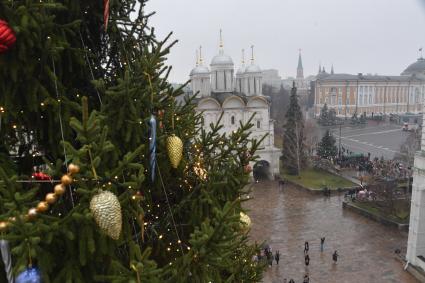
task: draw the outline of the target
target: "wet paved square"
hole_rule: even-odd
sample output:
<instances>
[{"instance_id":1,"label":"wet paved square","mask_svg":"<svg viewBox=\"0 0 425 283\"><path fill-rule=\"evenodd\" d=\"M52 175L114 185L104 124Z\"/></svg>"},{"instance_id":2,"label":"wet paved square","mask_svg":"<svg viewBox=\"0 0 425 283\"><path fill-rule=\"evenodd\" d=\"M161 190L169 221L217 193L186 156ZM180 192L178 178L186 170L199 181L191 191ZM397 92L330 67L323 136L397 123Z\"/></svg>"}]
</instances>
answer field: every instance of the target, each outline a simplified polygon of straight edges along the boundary
<instances>
[{"instance_id":1,"label":"wet paved square","mask_svg":"<svg viewBox=\"0 0 425 283\"><path fill-rule=\"evenodd\" d=\"M404 253L407 242L407 233L372 221L352 212L343 210L342 205L343 195L335 195L329 198L318 195L314 195L289 187L285 187L284 191L279 190L276 182L261 182L252 186L251 200L244 205L249 209L248 214L253 222L250 234L251 239L260 243L265 241L271 245L273 251L279 250L281 254L279 266L274 265L265 272L263 282L272 283L277 282L282 283L284 278L293 278L296 283L301 282L305 272L309 274L311 283L344 283L408 283L419 282L404 270L394 251L400 248ZM304 241L309 241L310 264L307 270L304 264ZM320 237L326 237L324 253L320 252ZM340 256L336 265L332 261L332 254L336 249Z\"/></svg>"}]
</instances>

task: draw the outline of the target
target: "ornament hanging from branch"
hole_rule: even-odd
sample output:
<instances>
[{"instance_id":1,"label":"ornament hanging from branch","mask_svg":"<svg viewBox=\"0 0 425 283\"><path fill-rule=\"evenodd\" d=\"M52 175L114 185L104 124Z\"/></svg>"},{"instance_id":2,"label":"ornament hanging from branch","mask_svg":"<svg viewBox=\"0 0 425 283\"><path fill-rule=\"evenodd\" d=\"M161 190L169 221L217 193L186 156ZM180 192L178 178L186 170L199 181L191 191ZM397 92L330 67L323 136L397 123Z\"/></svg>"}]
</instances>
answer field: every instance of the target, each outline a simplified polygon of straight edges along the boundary
<instances>
[{"instance_id":1,"label":"ornament hanging from branch","mask_svg":"<svg viewBox=\"0 0 425 283\"><path fill-rule=\"evenodd\" d=\"M166 143L168 155L171 163L172 167L176 169L178 166L182 158L183 150L183 144L181 139L174 134L170 135L172 136L167 137L167 143ZM174 132L174 119L175 101L173 101L172 104L172 111L171 115L172 129Z\"/></svg>"},{"instance_id":2,"label":"ornament hanging from branch","mask_svg":"<svg viewBox=\"0 0 425 283\"><path fill-rule=\"evenodd\" d=\"M163 127L163 120L165 111L163 110L158 110L159 123L159 127L162 131Z\"/></svg>"},{"instance_id":3,"label":"ornament hanging from branch","mask_svg":"<svg viewBox=\"0 0 425 283\"><path fill-rule=\"evenodd\" d=\"M8 283L13 283L14 281L12 269L12 265L11 254L9 243L8 241L2 239L1 241L0 239L0 247L1 255L3 262Z\"/></svg>"},{"instance_id":4,"label":"ornament hanging from branch","mask_svg":"<svg viewBox=\"0 0 425 283\"><path fill-rule=\"evenodd\" d=\"M41 283L42 281L41 277L40 270L36 267L29 266L21 273L16 277L15 283Z\"/></svg>"},{"instance_id":5,"label":"ornament hanging from branch","mask_svg":"<svg viewBox=\"0 0 425 283\"><path fill-rule=\"evenodd\" d=\"M246 173L247 174L252 172L252 167L248 164L244 166L244 173Z\"/></svg>"},{"instance_id":6,"label":"ornament hanging from branch","mask_svg":"<svg viewBox=\"0 0 425 283\"><path fill-rule=\"evenodd\" d=\"M251 220L249 216L243 212L240 212L240 216L241 228L244 232L246 232L250 229L251 225Z\"/></svg>"},{"instance_id":7,"label":"ornament hanging from branch","mask_svg":"<svg viewBox=\"0 0 425 283\"><path fill-rule=\"evenodd\" d=\"M9 50L14 44L16 41L16 37L14 32L10 27L6 21L0 20L0 54L5 52Z\"/></svg>"},{"instance_id":8,"label":"ornament hanging from branch","mask_svg":"<svg viewBox=\"0 0 425 283\"><path fill-rule=\"evenodd\" d=\"M173 134L167 138L167 150L170 161L173 168L177 168L182 158L183 150L183 144L181 139Z\"/></svg>"},{"instance_id":9,"label":"ornament hanging from branch","mask_svg":"<svg viewBox=\"0 0 425 283\"><path fill-rule=\"evenodd\" d=\"M114 240L118 240L121 232L122 226L122 215L120 203L118 199L112 192L108 191L101 191L92 198L90 202L90 209L96 222L99 227L103 232Z\"/></svg>"},{"instance_id":10,"label":"ornament hanging from branch","mask_svg":"<svg viewBox=\"0 0 425 283\"><path fill-rule=\"evenodd\" d=\"M152 85L151 76L146 72L144 72L145 76L146 76L148 81L151 94L150 101L151 105L151 113L152 113L148 123L149 131L149 160L151 175L151 182L153 183L155 180L156 158L156 139L157 121L153 111L153 104L154 90Z\"/></svg>"},{"instance_id":11,"label":"ornament hanging from branch","mask_svg":"<svg viewBox=\"0 0 425 283\"><path fill-rule=\"evenodd\" d=\"M153 183L155 179L156 159L156 119L154 115L151 115L149 122L149 142L150 166L151 176L151 180Z\"/></svg>"},{"instance_id":12,"label":"ornament hanging from branch","mask_svg":"<svg viewBox=\"0 0 425 283\"><path fill-rule=\"evenodd\" d=\"M108 25L109 19L109 14L110 10L109 12L110 1L108 0L104 0L104 11L103 15L104 19L104 29L106 33Z\"/></svg>"},{"instance_id":13,"label":"ornament hanging from branch","mask_svg":"<svg viewBox=\"0 0 425 283\"><path fill-rule=\"evenodd\" d=\"M51 176L42 172L36 172L32 174L32 178L34 178L36 180L51 180Z\"/></svg>"}]
</instances>

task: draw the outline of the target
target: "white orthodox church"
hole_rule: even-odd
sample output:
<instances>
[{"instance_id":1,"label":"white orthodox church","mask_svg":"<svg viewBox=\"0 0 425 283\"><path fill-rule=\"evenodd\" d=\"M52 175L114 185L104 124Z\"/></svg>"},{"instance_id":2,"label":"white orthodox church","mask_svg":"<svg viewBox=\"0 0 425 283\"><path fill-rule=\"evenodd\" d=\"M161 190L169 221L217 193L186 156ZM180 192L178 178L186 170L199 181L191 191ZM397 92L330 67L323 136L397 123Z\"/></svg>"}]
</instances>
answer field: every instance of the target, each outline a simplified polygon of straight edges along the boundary
<instances>
[{"instance_id":1,"label":"white orthodox church","mask_svg":"<svg viewBox=\"0 0 425 283\"><path fill-rule=\"evenodd\" d=\"M253 48L252 46L252 54L251 63L245 67L243 51L242 52L242 62L240 68L235 72L234 64L232 58L224 53L223 43L220 35L219 53L211 59L210 69L204 65L201 50L197 59L196 67L190 72L191 86L192 93L197 93L197 111L202 112L204 120L204 127L208 127L212 123L216 123L223 112L223 116L221 121L223 125L222 132L229 133L237 129L240 121L247 122L254 112L254 114L251 138L261 139L264 135L268 134L261 144L261 148L255 153L260 156L260 160L267 161L270 168L270 174L279 174L279 164L280 150L274 146L274 121L270 119L270 102L269 97L262 95L262 70L254 63Z\"/></svg>"}]
</instances>

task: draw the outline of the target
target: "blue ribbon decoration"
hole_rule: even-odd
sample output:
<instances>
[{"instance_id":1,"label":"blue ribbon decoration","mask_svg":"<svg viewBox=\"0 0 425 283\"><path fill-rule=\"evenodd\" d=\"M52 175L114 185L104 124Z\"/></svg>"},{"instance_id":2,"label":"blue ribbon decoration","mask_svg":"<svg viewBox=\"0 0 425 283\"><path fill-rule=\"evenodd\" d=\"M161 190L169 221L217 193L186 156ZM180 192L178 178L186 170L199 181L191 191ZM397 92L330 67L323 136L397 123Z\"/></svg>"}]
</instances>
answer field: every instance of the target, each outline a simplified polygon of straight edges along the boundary
<instances>
[{"instance_id":1,"label":"blue ribbon decoration","mask_svg":"<svg viewBox=\"0 0 425 283\"><path fill-rule=\"evenodd\" d=\"M151 115L149 122L149 149L150 157L149 155L150 160L151 180L153 183L155 179L156 159L156 126L157 124L156 119L154 115Z\"/></svg>"}]
</instances>

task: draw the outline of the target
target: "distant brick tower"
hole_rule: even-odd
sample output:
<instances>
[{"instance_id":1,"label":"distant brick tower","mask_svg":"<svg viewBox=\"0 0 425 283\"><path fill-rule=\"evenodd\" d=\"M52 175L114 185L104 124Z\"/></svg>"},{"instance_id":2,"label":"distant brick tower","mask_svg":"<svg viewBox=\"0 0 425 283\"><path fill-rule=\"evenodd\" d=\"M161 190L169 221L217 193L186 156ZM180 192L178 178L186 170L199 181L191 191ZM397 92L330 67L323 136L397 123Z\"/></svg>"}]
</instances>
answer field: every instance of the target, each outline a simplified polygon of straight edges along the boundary
<instances>
[{"instance_id":1,"label":"distant brick tower","mask_svg":"<svg viewBox=\"0 0 425 283\"><path fill-rule=\"evenodd\" d=\"M297 66L297 77L295 78L300 79L304 79L303 72L302 60L301 55L301 49L299 49L298 68Z\"/></svg>"}]
</instances>

